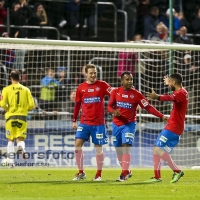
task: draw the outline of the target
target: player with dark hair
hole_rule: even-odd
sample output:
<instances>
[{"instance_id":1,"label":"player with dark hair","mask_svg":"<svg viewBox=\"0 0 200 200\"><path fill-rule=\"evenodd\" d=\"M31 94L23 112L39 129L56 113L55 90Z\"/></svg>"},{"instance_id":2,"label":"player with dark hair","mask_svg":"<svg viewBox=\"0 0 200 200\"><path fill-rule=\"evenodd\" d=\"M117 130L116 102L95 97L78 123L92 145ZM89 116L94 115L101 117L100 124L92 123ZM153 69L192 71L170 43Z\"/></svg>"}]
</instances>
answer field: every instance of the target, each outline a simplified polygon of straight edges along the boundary
<instances>
[{"instance_id":1,"label":"player with dark hair","mask_svg":"<svg viewBox=\"0 0 200 200\"><path fill-rule=\"evenodd\" d=\"M155 99L161 101L173 101L173 108L170 115L168 122L165 127L161 132L156 141L153 149L154 171L154 177L150 178L147 182L161 182L161 176L160 172L161 166L161 161L163 160L174 172L172 179L170 182L173 183L177 182L184 174L184 172L178 168L174 162L169 154L171 153L174 147L179 143L180 137L183 132L184 128L184 123L188 105L188 94L186 90L182 86L182 74L176 73L164 77L164 81L165 85L169 85L174 94L166 95L160 95L156 94L152 88L152 93L147 93L147 98L151 99Z\"/></svg>"},{"instance_id":2,"label":"player with dark hair","mask_svg":"<svg viewBox=\"0 0 200 200\"><path fill-rule=\"evenodd\" d=\"M95 145L96 152L97 172L94 178L95 181L101 181L101 175L104 158L103 150L102 149L102 145L107 144L108 142L107 132L105 127L104 106L104 96L106 95L110 96L110 93L112 89L110 85L103 81L97 80L97 70L95 65L91 64L87 64L85 68L86 77L86 81L79 85L76 92L76 95L74 111L72 127L73 129L77 129L76 133L75 148L75 154L77 166L79 171L73 180L75 181L86 178L86 175L84 171L83 164L83 156L82 147L85 141L89 140L90 136L92 137L92 141ZM76 121L81 107L81 111L82 109L80 123L77 127Z\"/></svg>"},{"instance_id":3,"label":"player with dark hair","mask_svg":"<svg viewBox=\"0 0 200 200\"><path fill-rule=\"evenodd\" d=\"M125 181L133 175L129 169L130 165L130 148L133 144L135 131L136 131L136 122L137 106L139 105L150 113L166 121L167 121L167 117L166 117L152 106L149 103L145 97L137 90L133 86L133 75L129 72L124 72L121 76L121 80L122 86L113 90L107 107L108 111L114 115L113 120L112 127L113 131L112 136L113 134L113 142L116 149L117 156L120 164L122 168L122 173L117 181Z\"/></svg>"},{"instance_id":4,"label":"player with dark hair","mask_svg":"<svg viewBox=\"0 0 200 200\"><path fill-rule=\"evenodd\" d=\"M6 131L6 138L8 139L7 154L14 153L14 141L16 138L17 145L17 149L18 153L21 153L24 159L26 159L25 148L25 144L24 140L26 139L27 133L27 124L26 120L28 113L28 111L33 109L34 107L34 101L30 91L27 87L24 86L19 83L20 77L20 72L16 70L12 70L10 76L11 82L12 84L4 88L3 89L1 97L1 107L5 109L6 113L5 115L6 123L5 127ZM10 167L14 167L13 160L13 159L10 159Z\"/></svg>"}]
</instances>

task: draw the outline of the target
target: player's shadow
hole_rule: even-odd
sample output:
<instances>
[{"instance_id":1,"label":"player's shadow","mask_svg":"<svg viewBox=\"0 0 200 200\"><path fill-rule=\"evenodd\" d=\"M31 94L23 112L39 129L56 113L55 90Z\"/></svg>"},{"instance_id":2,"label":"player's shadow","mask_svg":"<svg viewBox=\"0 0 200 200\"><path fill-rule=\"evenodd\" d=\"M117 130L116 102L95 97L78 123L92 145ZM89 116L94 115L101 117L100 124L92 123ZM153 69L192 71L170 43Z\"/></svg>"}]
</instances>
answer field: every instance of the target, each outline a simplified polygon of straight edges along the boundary
<instances>
[{"instance_id":1,"label":"player's shadow","mask_svg":"<svg viewBox=\"0 0 200 200\"><path fill-rule=\"evenodd\" d=\"M142 182L119 182L112 180L96 181L91 180L90 182L90 180L84 181L86 180L75 181L69 180L71 181L65 180L51 180L45 181L31 180L29 181L9 182L9 184L40 184L42 183L49 184L47 183L52 184L104 184L106 183L112 185L119 186L136 185L141 185L154 184L156 183Z\"/></svg>"},{"instance_id":2,"label":"player's shadow","mask_svg":"<svg viewBox=\"0 0 200 200\"><path fill-rule=\"evenodd\" d=\"M82 180L78 181L74 181L70 180L71 181L65 180L58 181L56 180L41 181L37 180L39 181L35 180L36 181L32 180L29 180L31 181L26 181L10 182L7 184L40 184L42 183L49 184L47 183L52 184L92 184L90 183L96 184L94 183L102 184L114 182L114 181L96 181L90 180L92 181L87 180L87 181Z\"/></svg>"},{"instance_id":3,"label":"player's shadow","mask_svg":"<svg viewBox=\"0 0 200 200\"><path fill-rule=\"evenodd\" d=\"M121 182L121 184L115 184L115 186L121 186L134 185L144 185L155 184L157 183L145 182ZM158 183L156 184L161 184L159 183Z\"/></svg>"}]
</instances>

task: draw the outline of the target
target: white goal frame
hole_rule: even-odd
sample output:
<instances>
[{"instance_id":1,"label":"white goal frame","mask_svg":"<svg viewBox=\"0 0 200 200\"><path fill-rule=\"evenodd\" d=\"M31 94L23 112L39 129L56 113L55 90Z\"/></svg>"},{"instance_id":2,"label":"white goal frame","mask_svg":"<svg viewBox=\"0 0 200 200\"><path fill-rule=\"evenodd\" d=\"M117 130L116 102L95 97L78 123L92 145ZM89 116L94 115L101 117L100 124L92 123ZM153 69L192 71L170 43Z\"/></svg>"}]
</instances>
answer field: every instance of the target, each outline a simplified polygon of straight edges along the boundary
<instances>
[{"instance_id":1,"label":"white goal frame","mask_svg":"<svg viewBox=\"0 0 200 200\"><path fill-rule=\"evenodd\" d=\"M23 49L23 45L33 45L35 49L42 49L47 47L49 49L53 50L57 50L59 56L59 51L62 50L69 51L69 55L70 54L70 50L77 50L75 49L84 50L97 51L101 50L110 51L114 51L118 52L122 51L131 52L146 52L154 50L183 50L200 51L200 46L198 45L190 45L170 43L151 43L147 41L144 41L140 43L136 43L132 42L126 43L103 42L96 42L74 41L52 40L30 39L26 39L6 38L0 38L0 48L21 49ZM153 117L152 115L148 114L141 114L141 112L139 112L138 117ZM139 128L139 134L143 133L142 132L142 125L140 125ZM185 117L189 118L193 118L194 116L188 115ZM141 84L139 81L139 91L141 88ZM200 120L200 116L196 116L194 117ZM138 69L139 71L139 75L141 74L140 71L140 66ZM105 58L98 58L101 59L107 59ZM139 62L140 62L140 58L138 58ZM140 76L139 79L140 81ZM59 113L62 114L64 113Z\"/></svg>"}]
</instances>

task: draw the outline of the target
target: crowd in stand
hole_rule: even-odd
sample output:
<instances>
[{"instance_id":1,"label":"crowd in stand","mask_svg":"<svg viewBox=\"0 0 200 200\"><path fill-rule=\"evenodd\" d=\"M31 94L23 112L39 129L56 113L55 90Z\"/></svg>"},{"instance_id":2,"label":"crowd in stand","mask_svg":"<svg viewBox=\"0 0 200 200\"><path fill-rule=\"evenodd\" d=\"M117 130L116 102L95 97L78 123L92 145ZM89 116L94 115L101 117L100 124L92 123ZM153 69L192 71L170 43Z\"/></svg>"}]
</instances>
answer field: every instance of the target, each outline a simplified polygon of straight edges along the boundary
<instances>
[{"instance_id":1,"label":"crowd in stand","mask_svg":"<svg viewBox=\"0 0 200 200\"><path fill-rule=\"evenodd\" d=\"M52 26L60 30L64 30L71 37L74 33L74 29L78 29L79 40L86 38L84 37L94 36L95 12L97 12L99 20L106 20L104 17L104 13L106 9L106 5L98 5L97 10L95 5L99 0L71 0L67 2L45 1L21 0L0 0L0 24L7 24L6 20L9 20L9 24L17 26L21 26L25 25L32 26ZM168 41L169 25L169 16L170 12L169 7L169 0L111 0L119 10L124 10L127 14L127 23L128 27L127 36L128 40L132 41L135 34L140 34L143 39L154 39ZM189 33L198 34L200 33L200 7L199 0L192 0L190 4L185 0L175 0L173 3L173 27L174 41L180 34L180 28L184 26ZM49 34L47 30L39 29L31 29L11 28L10 37L21 38L53 38L52 34ZM193 42L196 44L200 43L200 37L195 37ZM161 22L164 33L159 31L161 28L157 27ZM0 34L2 35L6 28L0 28ZM109 2L109 0L103 0L102 2ZM9 13L10 19L6 17Z\"/></svg>"}]
</instances>

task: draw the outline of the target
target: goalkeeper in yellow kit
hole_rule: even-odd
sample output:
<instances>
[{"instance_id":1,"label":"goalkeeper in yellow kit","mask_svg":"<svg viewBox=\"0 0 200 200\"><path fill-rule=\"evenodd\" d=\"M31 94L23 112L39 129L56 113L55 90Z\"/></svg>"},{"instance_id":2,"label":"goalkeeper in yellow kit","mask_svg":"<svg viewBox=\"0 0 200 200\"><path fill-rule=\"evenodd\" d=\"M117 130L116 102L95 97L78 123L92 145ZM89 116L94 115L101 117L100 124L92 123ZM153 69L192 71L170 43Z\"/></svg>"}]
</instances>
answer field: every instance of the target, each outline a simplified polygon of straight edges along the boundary
<instances>
[{"instance_id":1,"label":"goalkeeper in yellow kit","mask_svg":"<svg viewBox=\"0 0 200 200\"><path fill-rule=\"evenodd\" d=\"M24 140L26 139L27 133L27 125L26 118L28 114L28 111L33 109L34 107L34 100L29 89L19 83L20 78L20 74L18 70L15 70L11 71L10 77L12 84L6 87L4 87L2 92L0 106L5 109L6 113L5 112L6 126L5 125L6 133L6 137L8 140L8 144L7 148L8 158L11 153L14 153L14 140L16 139L18 153L21 153L23 158L26 159L25 148L25 144ZM9 161L11 167L14 166L13 161L10 157Z\"/></svg>"}]
</instances>

